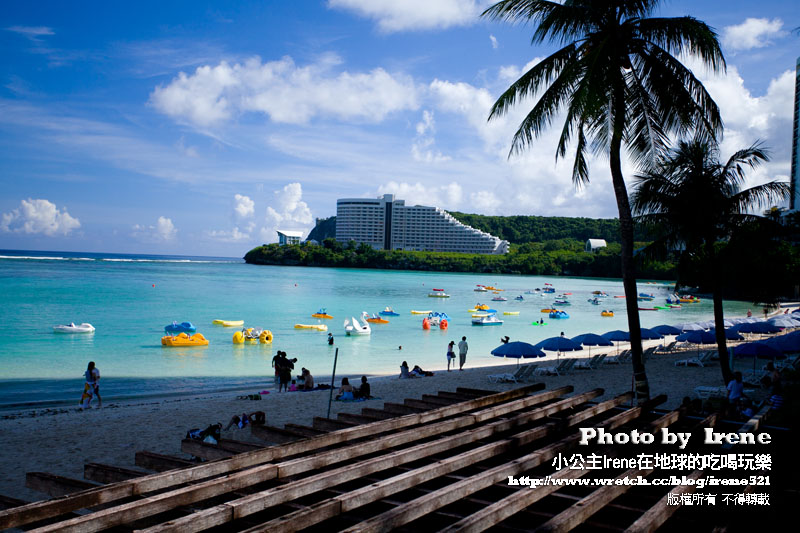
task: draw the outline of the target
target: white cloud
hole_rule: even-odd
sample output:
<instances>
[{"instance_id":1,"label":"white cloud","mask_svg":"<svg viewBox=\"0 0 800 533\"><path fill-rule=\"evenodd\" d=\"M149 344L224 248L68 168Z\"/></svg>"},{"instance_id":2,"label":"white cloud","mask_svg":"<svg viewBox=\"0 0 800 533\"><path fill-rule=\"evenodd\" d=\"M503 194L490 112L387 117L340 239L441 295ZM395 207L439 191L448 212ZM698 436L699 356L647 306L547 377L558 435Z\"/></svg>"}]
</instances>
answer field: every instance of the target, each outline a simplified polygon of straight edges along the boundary
<instances>
[{"instance_id":1,"label":"white cloud","mask_svg":"<svg viewBox=\"0 0 800 533\"><path fill-rule=\"evenodd\" d=\"M132 236L144 242L168 242L174 240L178 231L175 227L171 219L160 215L155 225L141 225L137 224L133 226Z\"/></svg>"},{"instance_id":2,"label":"white cloud","mask_svg":"<svg viewBox=\"0 0 800 533\"><path fill-rule=\"evenodd\" d=\"M781 30L783 23L781 19L777 18L771 20L764 18L748 18L741 24L724 27L722 43L727 47L733 50L746 50L765 47L771 44L770 38L783 36L787 33Z\"/></svg>"},{"instance_id":3,"label":"white cloud","mask_svg":"<svg viewBox=\"0 0 800 533\"><path fill-rule=\"evenodd\" d=\"M430 163L440 163L450 160L450 157L442 155L440 151L432 149L435 142L435 123L433 111L424 110L422 121L416 124L416 137L412 145L412 156L415 161Z\"/></svg>"},{"instance_id":4,"label":"white cloud","mask_svg":"<svg viewBox=\"0 0 800 533\"><path fill-rule=\"evenodd\" d=\"M235 217L241 219L253 216L255 203L247 196L235 194L234 199L234 209Z\"/></svg>"},{"instance_id":5,"label":"white cloud","mask_svg":"<svg viewBox=\"0 0 800 533\"><path fill-rule=\"evenodd\" d=\"M303 124L318 116L367 122L380 122L388 115L398 111L417 108L417 90L411 78L401 75L392 75L380 67L367 72L334 72L341 59L329 53L313 64L298 67L289 56L277 61L262 63L260 58L252 58L244 62L231 65L224 61L215 66L201 66L191 75L182 72L166 86L159 86L150 94L150 102L161 112L181 121L187 121L201 127L209 127L223 122L240 113L254 112L267 114L275 123Z\"/></svg>"},{"instance_id":6,"label":"white cloud","mask_svg":"<svg viewBox=\"0 0 800 533\"><path fill-rule=\"evenodd\" d=\"M395 32L407 30L420 30L470 25L477 22L482 9L482 5L488 2L481 0L405 0L401 1L393 0L328 0L328 6L335 8L341 8L355 13L363 17L377 21L379 28L385 32Z\"/></svg>"},{"instance_id":7,"label":"white cloud","mask_svg":"<svg viewBox=\"0 0 800 533\"><path fill-rule=\"evenodd\" d=\"M21 35L35 42L40 42L43 36L55 35L55 32L51 28L42 26L33 27L31 26L11 26L4 29Z\"/></svg>"},{"instance_id":8,"label":"white cloud","mask_svg":"<svg viewBox=\"0 0 800 533\"><path fill-rule=\"evenodd\" d=\"M397 198L405 200L406 205L424 205L440 207L446 209L456 209L462 201L463 193L462 187L458 182L453 182L443 185L425 185L420 182L413 183L391 181L378 187L378 195L389 194L395 194Z\"/></svg>"},{"instance_id":9,"label":"white cloud","mask_svg":"<svg viewBox=\"0 0 800 533\"><path fill-rule=\"evenodd\" d=\"M0 223L0 230L7 232L31 234L43 234L49 236L54 236L59 234L68 235L72 230L81 227L79 220L69 215L66 209L59 210L56 205L45 199L29 199L21 201L20 206L8 213L3 213Z\"/></svg>"},{"instance_id":10,"label":"white cloud","mask_svg":"<svg viewBox=\"0 0 800 533\"><path fill-rule=\"evenodd\" d=\"M520 67L516 65L501 66L499 69L499 80L507 84L517 81L521 76L540 62L544 58L536 57L520 68Z\"/></svg>"},{"instance_id":11,"label":"white cloud","mask_svg":"<svg viewBox=\"0 0 800 533\"><path fill-rule=\"evenodd\" d=\"M314 220L311 211L306 202L302 200L302 185L296 182L285 185L281 190L275 191L273 204L267 207L265 220L265 224L260 230L260 235L263 242L277 242L276 230L300 230L307 234Z\"/></svg>"},{"instance_id":12,"label":"white cloud","mask_svg":"<svg viewBox=\"0 0 800 533\"><path fill-rule=\"evenodd\" d=\"M470 194L470 207L475 208L476 212L484 214L497 214L502 203L492 191L481 190Z\"/></svg>"},{"instance_id":13,"label":"white cloud","mask_svg":"<svg viewBox=\"0 0 800 533\"><path fill-rule=\"evenodd\" d=\"M489 36L491 43L493 49L498 49L498 42L497 38L493 35L490 34Z\"/></svg>"},{"instance_id":14,"label":"white cloud","mask_svg":"<svg viewBox=\"0 0 800 533\"><path fill-rule=\"evenodd\" d=\"M250 239L250 234L246 232L242 232L239 227L235 227L230 231L221 230L217 231L208 231L207 234L211 239L223 242L242 242Z\"/></svg>"}]
</instances>

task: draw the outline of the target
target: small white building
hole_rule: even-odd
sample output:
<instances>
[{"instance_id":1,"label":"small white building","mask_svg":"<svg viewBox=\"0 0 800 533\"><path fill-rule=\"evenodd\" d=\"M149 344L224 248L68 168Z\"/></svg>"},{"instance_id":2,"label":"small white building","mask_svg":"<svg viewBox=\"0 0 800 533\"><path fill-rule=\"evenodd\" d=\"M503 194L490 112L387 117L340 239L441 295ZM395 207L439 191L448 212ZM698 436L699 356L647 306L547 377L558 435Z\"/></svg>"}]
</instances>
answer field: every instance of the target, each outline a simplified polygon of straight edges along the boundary
<instances>
[{"instance_id":1,"label":"small white building","mask_svg":"<svg viewBox=\"0 0 800 533\"><path fill-rule=\"evenodd\" d=\"M587 252L593 252L601 248L607 247L607 242L602 239L589 239L586 241L585 250Z\"/></svg>"},{"instance_id":2,"label":"small white building","mask_svg":"<svg viewBox=\"0 0 800 533\"><path fill-rule=\"evenodd\" d=\"M277 230L278 238L278 245L295 244L300 244L303 235L301 231Z\"/></svg>"}]
</instances>

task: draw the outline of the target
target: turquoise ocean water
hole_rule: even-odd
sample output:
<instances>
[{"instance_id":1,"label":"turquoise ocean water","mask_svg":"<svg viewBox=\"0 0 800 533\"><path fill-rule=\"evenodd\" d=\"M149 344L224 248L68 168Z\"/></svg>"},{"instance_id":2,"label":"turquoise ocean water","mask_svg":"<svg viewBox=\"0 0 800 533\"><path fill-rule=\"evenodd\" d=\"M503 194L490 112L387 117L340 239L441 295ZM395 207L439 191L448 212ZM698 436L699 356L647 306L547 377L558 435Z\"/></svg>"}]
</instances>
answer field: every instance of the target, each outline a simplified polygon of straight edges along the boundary
<instances>
[{"instance_id":1,"label":"turquoise ocean water","mask_svg":"<svg viewBox=\"0 0 800 533\"><path fill-rule=\"evenodd\" d=\"M487 365L508 362L489 355L504 336L533 343L550 336L628 329L623 301L610 297L599 307L586 302L595 289L614 295L623 294L620 280L371 270L256 266L228 258L146 256L52 252L0 251L0 386L0 406L76 402L87 361L94 360L102 374L104 399L254 387L271 383L271 360L277 349L283 350L317 376L331 375L334 350L326 344L326 333L294 329L294 324L326 323L339 349L337 375L395 373L403 359L427 369L444 368L447 342L467 336L469 347L468 365ZM643 327L713 318L710 300L673 310L640 313ZM174 321L192 321L211 344L202 348L161 347L164 326ZM390 305L401 315L389 318L390 324L372 324L372 336L345 337L342 320L365 311L375 313ZM276 338L271 345L232 345L235 329L211 325L216 318L245 321L245 325L270 329ZM551 282L558 292L570 292L569 320L551 320L539 310L552 304L553 297L524 294ZM519 316L503 316L503 326L472 327L469 309L480 301L500 311L519 311ZM411 309L447 312L450 317L449 330L422 331L422 316L410 314ZM53 334L54 324L90 322L98 329L94 334ZM477 283L503 288L507 302L490 302L494 294L473 292ZM640 283L640 291L656 294L658 306L669 293L666 285ZM748 304L743 302L726 302L726 316L745 315ZM336 318L322 321L309 316L322 306ZM428 298L431 288L443 288L451 298ZM600 317L602 308L614 309L615 318ZM543 316L548 326L530 325Z\"/></svg>"}]
</instances>

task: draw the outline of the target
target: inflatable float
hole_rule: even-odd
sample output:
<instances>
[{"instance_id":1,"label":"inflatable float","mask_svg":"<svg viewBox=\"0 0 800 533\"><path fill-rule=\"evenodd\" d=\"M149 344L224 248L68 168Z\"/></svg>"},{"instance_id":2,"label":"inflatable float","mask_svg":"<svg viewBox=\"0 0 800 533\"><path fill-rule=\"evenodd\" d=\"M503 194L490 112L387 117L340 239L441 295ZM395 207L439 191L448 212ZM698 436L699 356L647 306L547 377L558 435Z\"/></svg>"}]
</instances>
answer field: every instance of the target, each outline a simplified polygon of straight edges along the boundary
<instances>
[{"instance_id":1,"label":"inflatable float","mask_svg":"<svg viewBox=\"0 0 800 533\"><path fill-rule=\"evenodd\" d=\"M214 325L220 325L226 327L233 327L242 326L245 322L242 320L227 320L217 319L212 321Z\"/></svg>"},{"instance_id":2,"label":"inflatable float","mask_svg":"<svg viewBox=\"0 0 800 533\"><path fill-rule=\"evenodd\" d=\"M614 312L609 310L605 310L601 312L601 316L606 317L612 317L614 316Z\"/></svg>"},{"instance_id":3,"label":"inflatable float","mask_svg":"<svg viewBox=\"0 0 800 533\"><path fill-rule=\"evenodd\" d=\"M327 331L328 329L327 325L323 324L295 324L294 327L296 329L304 329L320 331Z\"/></svg>"},{"instance_id":4,"label":"inflatable float","mask_svg":"<svg viewBox=\"0 0 800 533\"><path fill-rule=\"evenodd\" d=\"M176 347L183 346L206 346L210 343L202 334L196 333L190 336L185 333L181 333L176 336L163 336L160 343L164 346Z\"/></svg>"},{"instance_id":5,"label":"inflatable float","mask_svg":"<svg viewBox=\"0 0 800 533\"><path fill-rule=\"evenodd\" d=\"M258 343L265 344L272 343L273 336L270 330L262 330L254 328L247 328L241 331L237 331L233 336L233 344L241 344L248 343L253 344Z\"/></svg>"}]
</instances>

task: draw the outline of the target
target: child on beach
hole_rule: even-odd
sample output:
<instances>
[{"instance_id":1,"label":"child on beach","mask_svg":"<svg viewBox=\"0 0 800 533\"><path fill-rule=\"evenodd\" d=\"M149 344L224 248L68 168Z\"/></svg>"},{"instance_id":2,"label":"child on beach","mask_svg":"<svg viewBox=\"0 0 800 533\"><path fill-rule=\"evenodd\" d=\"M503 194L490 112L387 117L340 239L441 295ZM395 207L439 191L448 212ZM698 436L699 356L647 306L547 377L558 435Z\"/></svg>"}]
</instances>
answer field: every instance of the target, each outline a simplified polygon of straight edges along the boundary
<instances>
[{"instance_id":1,"label":"child on beach","mask_svg":"<svg viewBox=\"0 0 800 533\"><path fill-rule=\"evenodd\" d=\"M453 364L455 360L455 341L451 340L448 344L446 358L447 356L447 371L450 372L451 361Z\"/></svg>"},{"instance_id":2,"label":"child on beach","mask_svg":"<svg viewBox=\"0 0 800 533\"><path fill-rule=\"evenodd\" d=\"M80 408L83 409L89 408L92 399L96 394L98 401L98 408L102 407L102 402L99 391L99 384L100 374L93 361L90 361L84 374L85 378L85 384L80 403Z\"/></svg>"}]
</instances>

